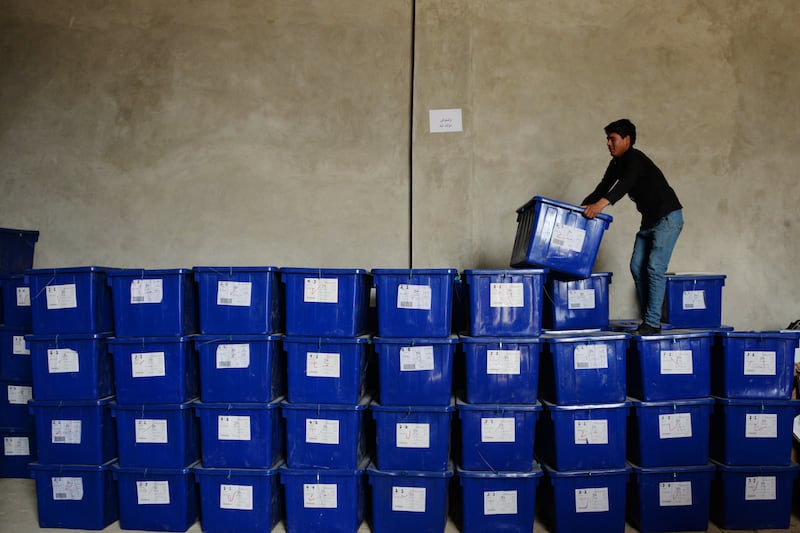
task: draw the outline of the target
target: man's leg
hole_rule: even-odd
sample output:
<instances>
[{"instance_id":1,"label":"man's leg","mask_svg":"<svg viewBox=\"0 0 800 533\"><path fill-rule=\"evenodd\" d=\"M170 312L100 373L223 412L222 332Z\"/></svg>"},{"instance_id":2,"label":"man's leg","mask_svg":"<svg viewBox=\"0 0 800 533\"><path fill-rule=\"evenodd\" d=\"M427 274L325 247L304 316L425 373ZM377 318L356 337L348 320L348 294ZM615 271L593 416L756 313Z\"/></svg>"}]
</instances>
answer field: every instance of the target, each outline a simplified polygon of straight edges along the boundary
<instances>
[{"instance_id":1,"label":"man's leg","mask_svg":"<svg viewBox=\"0 0 800 533\"><path fill-rule=\"evenodd\" d=\"M662 218L652 229L652 241L647 260L647 286L646 305L644 313L644 319L647 324L656 327L660 327L666 283L666 273L675 245L683 227L682 210L677 210Z\"/></svg>"},{"instance_id":2,"label":"man's leg","mask_svg":"<svg viewBox=\"0 0 800 533\"><path fill-rule=\"evenodd\" d=\"M644 319L647 306L648 279L647 264L647 258L649 254L650 242L651 238L650 234L650 230L639 230L636 235L633 251L630 262L630 269L634 282L639 308L640 317Z\"/></svg>"}]
</instances>

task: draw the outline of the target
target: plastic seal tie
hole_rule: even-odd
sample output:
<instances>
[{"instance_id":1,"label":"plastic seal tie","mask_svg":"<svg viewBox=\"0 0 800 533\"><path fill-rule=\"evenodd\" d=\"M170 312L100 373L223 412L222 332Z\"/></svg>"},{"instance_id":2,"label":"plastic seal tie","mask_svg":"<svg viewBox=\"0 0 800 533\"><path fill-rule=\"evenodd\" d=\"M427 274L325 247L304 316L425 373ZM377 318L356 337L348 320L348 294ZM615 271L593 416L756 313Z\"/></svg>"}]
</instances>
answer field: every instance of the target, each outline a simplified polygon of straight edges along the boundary
<instances>
[{"instance_id":1,"label":"plastic seal tie","mask_svg":"<svg viewBox=\"0 0 800 533\"><path fill-rule=\"evenodd\" d=\"M485 458L481 453L477 442L475 445L475 450L481 460L488 468L490 470L495 474L498 474L498 472Z\"/></svg>"},{"instance_id":2,"label":"plastic seal tie","mask_svg":"<svg viewBox=\"0 0 800 533\"><path fill-rule=\"evenodd\" d=\"M225 479L230 480L232 475L232 470L229 469L227 474L227 478Z\"/></svg>"}]
</instances>

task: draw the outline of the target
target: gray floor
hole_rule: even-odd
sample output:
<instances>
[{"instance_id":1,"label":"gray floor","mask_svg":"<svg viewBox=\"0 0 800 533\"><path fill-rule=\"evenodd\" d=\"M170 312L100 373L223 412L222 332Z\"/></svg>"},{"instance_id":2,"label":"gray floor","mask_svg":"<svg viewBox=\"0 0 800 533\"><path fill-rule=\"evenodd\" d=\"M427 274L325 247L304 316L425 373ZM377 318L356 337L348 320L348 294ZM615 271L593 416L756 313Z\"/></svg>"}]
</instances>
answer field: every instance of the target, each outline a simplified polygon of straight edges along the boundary
<instances>
[{"instance_id":1,"label":"gray floor","mask_svg":"<svg viewBox=\"0 0 800 533\"><path fill-rule=\"evenodd\" d=\"M43 529L38 527L37 511L34 481L27 479L0 479L0 532L16 532L25 533L42 531L43 532L74 532L81 530ZM771 530L758 530L762 533L777 532L800 532L800 519L793 515L790 529ZM115 522L102 531L112 533L121 531L119 523ZM548 529L537 522L532 533L547 533ZM449 521L444 533L455 533L459 530ZM198 533L202 531L199 523L196 523L187 530L192 533ZM274 528L273 533L283 533L287 530L281 522ZM729 530L721 530L713 524L709 524L708 532L715 533L723 532ZM358 533L369 533L371 529L364 523ZM626 533L632 533L638 531L630 526L626 526Z\"/></svg>"}]
</instances>

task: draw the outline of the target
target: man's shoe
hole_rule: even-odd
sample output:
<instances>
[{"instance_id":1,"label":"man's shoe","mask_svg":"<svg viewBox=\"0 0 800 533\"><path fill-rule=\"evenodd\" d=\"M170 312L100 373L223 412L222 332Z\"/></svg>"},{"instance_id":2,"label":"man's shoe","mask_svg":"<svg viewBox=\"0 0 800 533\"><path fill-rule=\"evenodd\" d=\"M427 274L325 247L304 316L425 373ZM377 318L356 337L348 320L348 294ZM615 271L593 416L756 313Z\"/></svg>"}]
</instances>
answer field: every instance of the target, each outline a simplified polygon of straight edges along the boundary
<instances>
[{"instance_id":1,"label":"man's shoe","mask_svg":"<svg viewBox=\"0 0 800 533\"><path fill-rule=\"evenodd\" d=\"M644 322L643 322L633 334L642 336L655 335L661 335L661 328L652 326Z\"/></svg>"}]
</instances>

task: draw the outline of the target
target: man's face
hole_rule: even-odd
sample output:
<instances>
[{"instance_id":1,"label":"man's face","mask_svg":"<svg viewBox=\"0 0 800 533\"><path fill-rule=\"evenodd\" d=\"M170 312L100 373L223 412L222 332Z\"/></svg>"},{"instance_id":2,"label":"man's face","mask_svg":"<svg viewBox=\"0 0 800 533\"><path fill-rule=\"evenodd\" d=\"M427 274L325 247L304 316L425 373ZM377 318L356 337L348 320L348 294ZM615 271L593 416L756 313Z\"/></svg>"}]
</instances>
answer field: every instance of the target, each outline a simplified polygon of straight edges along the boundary
<instances>
[{"instance_id":1,"label":"man's face","mask_svg":"<svg viewBox=\"0 0 800 533\"><path fill-rule=\"evenodd\" d=\"M619 157L625 153L631 146L631 140L630 136L621 137L618 133L611 133L607 135L607 146L612 157Z\"/></svg>"}]
</instances>

